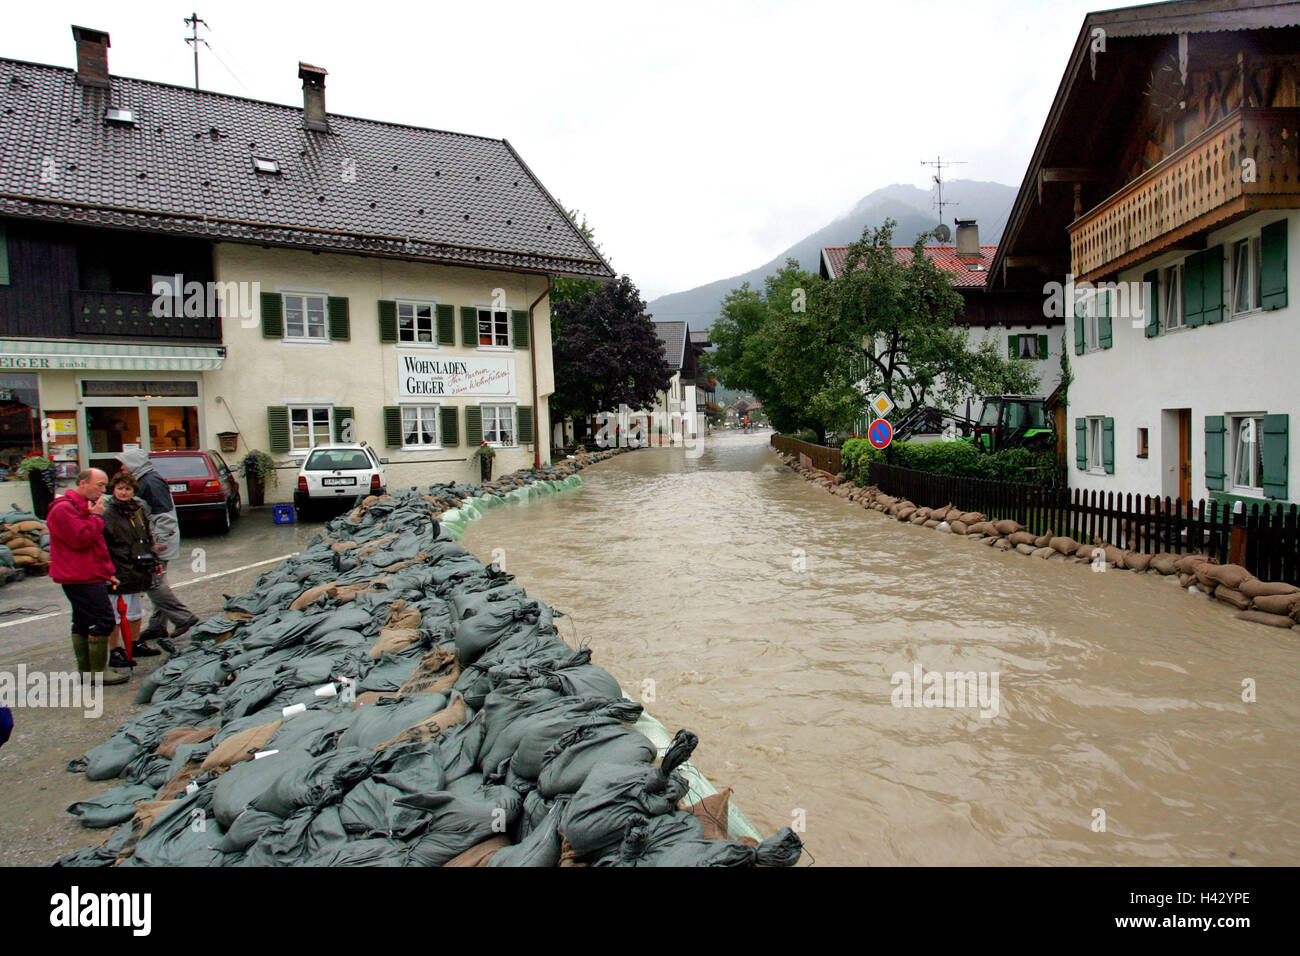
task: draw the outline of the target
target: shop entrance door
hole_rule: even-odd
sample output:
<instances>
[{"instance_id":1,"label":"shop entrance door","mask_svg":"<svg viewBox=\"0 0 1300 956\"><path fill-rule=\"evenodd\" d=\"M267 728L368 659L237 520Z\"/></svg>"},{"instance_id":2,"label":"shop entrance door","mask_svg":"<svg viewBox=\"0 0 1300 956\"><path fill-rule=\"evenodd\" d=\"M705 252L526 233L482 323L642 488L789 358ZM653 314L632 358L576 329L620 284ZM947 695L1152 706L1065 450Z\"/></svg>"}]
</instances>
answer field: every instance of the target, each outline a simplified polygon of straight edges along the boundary
<instances>
[{"instance_id":1,"label":"shop entrance door","mask_svg":"<svg viewBox=\"0 0 1300 956\"><path fill-rule=\"evenodd\" d=\"M133 448L147 450L141 426L140 407L124 406L86 408L86 429L89 442L88 466L103 470L111 477L118 467L118 458L123 451Z\"/></svg>"}]
</instances>

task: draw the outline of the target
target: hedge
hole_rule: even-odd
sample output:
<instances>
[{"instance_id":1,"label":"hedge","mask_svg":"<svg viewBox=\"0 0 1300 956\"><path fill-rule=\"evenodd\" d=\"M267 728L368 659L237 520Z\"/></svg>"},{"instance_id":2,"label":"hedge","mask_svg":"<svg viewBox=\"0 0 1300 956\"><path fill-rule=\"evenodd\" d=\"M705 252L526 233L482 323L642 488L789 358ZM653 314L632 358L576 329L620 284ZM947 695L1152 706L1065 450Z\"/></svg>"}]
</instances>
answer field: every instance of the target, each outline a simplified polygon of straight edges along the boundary
<instances>
[{"instance_id":1,"label":"hedge","mask_svg":"<svg viewBox=\"0 0 1300 956\"><path fill-rule=\"evenodd\" d=\"M1055 467L1054 454L1049 450L1035 451L1019 448L990 453L983 452L972 443L961 441L913 442L894 442L887 452L873 448L866 439L848 439L844 443L840 453L844 469L858 484L867 485L867 467L871 462L888 460L892 465L943 475L1022 483L1039 483L1051 476Z\"/></svg>"}]
</instances>

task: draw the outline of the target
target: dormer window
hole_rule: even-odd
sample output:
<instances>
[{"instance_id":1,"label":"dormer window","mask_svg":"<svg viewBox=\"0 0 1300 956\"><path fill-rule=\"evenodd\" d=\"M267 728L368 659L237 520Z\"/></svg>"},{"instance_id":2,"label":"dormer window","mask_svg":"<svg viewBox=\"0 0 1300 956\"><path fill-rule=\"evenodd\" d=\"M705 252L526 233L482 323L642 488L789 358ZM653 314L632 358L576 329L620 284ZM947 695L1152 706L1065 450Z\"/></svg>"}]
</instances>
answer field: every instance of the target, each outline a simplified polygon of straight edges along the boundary
<instances>
[{"instance_id":1,"label":"dormer window","mask_svg":"<svg viewBox=\"0 0 1300 956\"><path fill-rule=\"evenodd\" d=\"M106 121L126 125L135 125L136 121L136 114L134 110L129 108L115 106L111 106L106 109L105 117Z\"/></svg>"},{"instance_id":2,"label":"dormer window","mask_svg":"<svg viewBox=\"0 0 1300 956\"><path fill-rule=\"evenodd\" d=\"M281 171L278 161L270 158L254 156L253 163L256 172L268 174L279 174Z\"/></svg>"}]
</instances>

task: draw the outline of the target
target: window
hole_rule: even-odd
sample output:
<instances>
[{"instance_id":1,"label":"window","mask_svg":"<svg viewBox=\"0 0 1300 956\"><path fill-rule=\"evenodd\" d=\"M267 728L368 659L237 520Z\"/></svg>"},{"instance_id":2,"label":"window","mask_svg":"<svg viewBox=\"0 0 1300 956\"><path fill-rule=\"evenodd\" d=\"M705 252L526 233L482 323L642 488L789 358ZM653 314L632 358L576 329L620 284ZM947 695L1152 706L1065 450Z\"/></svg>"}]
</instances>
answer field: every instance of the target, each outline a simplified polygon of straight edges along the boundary
<instances>
[{"instance_id":1,"label":"window","mask_svg":"<svg viewBox=\"0 0 1300 956\"><path fill-rule=\"evenodd\" d=\"M1233 483L1238 489L1249 490L1262 489L1264 484L1263 440L1263 416L1248 415L1231 417L1231 433L1233 450L1232 469Z\"/></svg>"},{"instance_id":2,"label":"window","mask_svg":"<svg viewBox=\"0 0 1300 956\"><path fill-rule=\"evenodd\" d=\"M1182 328L1185 324L1183 305L1183 264L1179 263L1164 271L1164 299L1163 304L1164 325L1167 330Z\"/></svg>"},{"instance_id":3,"label":"window","mask_svg":"<svg viewBox=\"0 0 1300 956\"><path fill-rule=\"evenodd\" d=\"M438 444L438 435L437 426L439 414L439 406L402 406L402 441L404 446L434 446Z\"/></svg>"},{"instance_id":4,"label":"window","mask_svg":"<svg viewBox=\"0 0 1300 956\"><path fill-rule=\"evenodd\" d=\"M399 342L410 343L431 344L436 343L434 319L434 306L429 304L405 303L398 302L397 307L398 335Z\"/></svg>"},{"instance_id":5,"label":"window","mask_svg":"<svg viewBox=\"0 0 1300 956\"><path fill-rule=\"evenodd\" d=\"M1234 315L1241 314L1260 308L1260 270L1259 237L1254 237L1234 243L1232 251L1232 310Z\"/></svg>"},{"instance_id":6,"label":"window","mask_svg":"<svg viewBox=\"0 0 1300 956\"><path fill-rule=\"evenodd\" d=\"M1037 360L1041 357L1039 353L1039 338L1037 334L1020 334L1015 337L1016 341L1014 357L1026 360Z\"/></svg>"},{"instance_id":7,"label":"window","mask_svg":"<svg viewBox=\"0 0 1300 956\"><path fill-rule=\"evenodd\" d=\"M303 339L326 341L326 296L287 294L284 299L285 337Z\"/></svg>"},{"instance_id":8,"label":"window","mask_svg":"<svg viewBox=\"0 0 1300 956\"><path fill-rule=\"evenodd\" d=\"M504 310L478 309L479 346L509 347L510 343L509 332L509 312Z\"/></svg>"},{"instance_id":9,"label":"window","mask_svg":"<svg viewBox=\"0 0 1300 956\"><path fill-rule=\"evenodd\" d=\"M1103 469L1104 446L1104 434L1103 419L1099 417L1087 418L1087 470L1092 471L1099 471Z\"/></svg>"},{"instance_id":10,"label":"window","mask_svg":"<svg viewBox=\"0 0 1300 956\"><path fill-rule=\"evenodd\" d=\"M1142 427L1138 429L1137 445L1138 449L1137 457L1143 459L1149 458L1149 428Z\"/></svg>"},{"instance_id":11,"label":"window","mask_svg":"<svg viewBox=\"0 0 1300 956\"><path fill-rule=\"evenodd\" d=\"M270 158L254 156L252 160L255 171L259 173L270 174L279 174L281 170L278 161Z\"/></svg>"},{"instance_id":12,"label":"window","mask_svg":"<svg viewBox=\"0 0 1300 956\"><path fill-rule=\"evenodd\" d=\"M507 446L512 446L516 444L516 436L514 424L514 406L482 406L483 439L486 443Z\"/></svg>"},{"instance_id":13,"label":"window","mask_svg":"<svg viewBox=\"0 0 1300 956\"><path fill-rule=\"evenodd\" d=\"M1088 351L1095 350L1101 348L1100 316L1104 308L1107 294L1104 290L1099 290L1087 296L1082 304L1084 320L1085 346Z\"/></svg>"},{"instance_id":14,"label":"window","mask_svg":"<svg viewBox=\"0 0 1300 956\"><path fill-rule=\"evenodd\" d=\"M289 409L291 450L296 452L309 450L317 444L324 444L331 441L331 408L327 406L314 406L312 407L293 407Z\"/></svg>"}]
</instances>

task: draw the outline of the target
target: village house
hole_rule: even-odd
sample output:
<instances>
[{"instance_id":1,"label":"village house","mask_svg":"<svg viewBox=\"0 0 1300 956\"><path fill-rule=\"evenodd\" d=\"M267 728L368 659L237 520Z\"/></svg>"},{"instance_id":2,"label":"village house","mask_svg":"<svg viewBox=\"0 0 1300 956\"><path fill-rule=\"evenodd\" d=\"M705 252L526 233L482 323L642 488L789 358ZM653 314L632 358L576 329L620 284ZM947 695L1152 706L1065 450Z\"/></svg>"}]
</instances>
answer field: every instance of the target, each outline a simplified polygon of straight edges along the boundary
<instances>
[{"instance_id":1,"label":"village house","mask_svg":"<svg viewBox=\"0 0 1300 956\"><path fill-rule=\"evenodd\" d=\"M1253 0L1187 0L1090 14L1084 21L991 267L993 287L1034 292L1072 323L1072 372L1067 398L1070 485L1086 490L1219 501L1229 506L1298 500L1288 461L1297 448L1288 421L1300 408L1294 364L1300 349L1300 301L1291 302L1288 277L1300 248L1300 168L1295 146L1300 129L1300 3Z\"/></svg>"},{"instance_id":2,"label":"village house","mask_svg":"<svg viewBox=\"0 0 1300 956\"><path fill-rule=\"evenodd\" d=\"M999 247L980 244L978 224L972 219L955 220L955 244L924 246L926 257L950 279L963 301L963 308L955 321L967 329L969 346L973 351L990 341L1009 358L1029 362L1039 382L1037 396L1046 397L1060 382L1060 354L1064 324L1060 316L1046 315L1040 295L1019 290L988 289L989 268ZM822 249L820 271L823 279L833 279L845 272L848 247L827 247ZM982 395L965 395L956 406L945 410L968 419L979 417ZM900 246L893 249L896 262L909 263L912 256L912 248ZM854 428L855 433L865 434L873 415L867 411ZM906 404L906 396L892 396L897 403Z\"/></svg>"},{"instance_id":3,"label":"village house","mask_svg":"<svg viewBox=\"0 0 1300 956\"><path fill-rule=\"evenodd\" d=\"M550 460L548 397L553 390L548 294L553 276L610 279L613 273L507 141L330 114L325 108L325 69L299 63L304 103L295 107L111 75L108 33L75 26L77 69L0 59L0 309L0 404L19 427L5 430L0 449L5 460L37 448L51 451L66 476L87 465L109 466L122 449L218 448L224 438L232 464L251 448L270 451L291 474L314 443L364 440L381 451L391 488L475 477L468 453L483 440L497 447L496 471L504 472Z\"/></svg>"}]
</instances>

